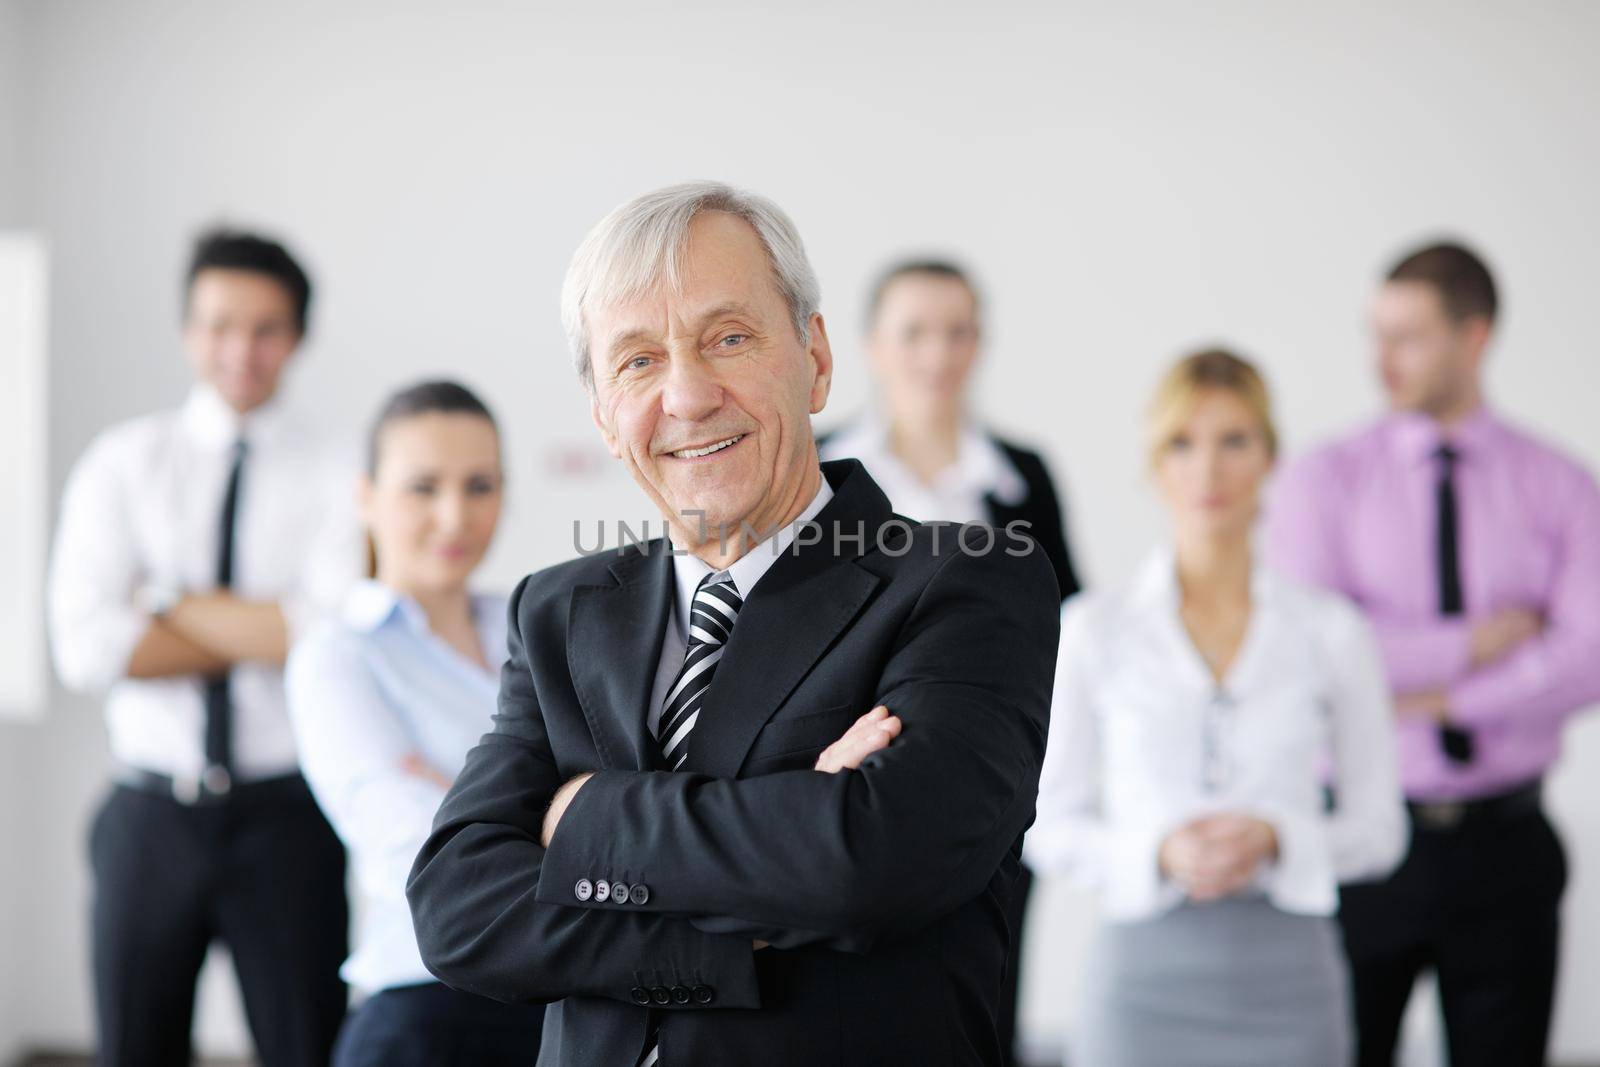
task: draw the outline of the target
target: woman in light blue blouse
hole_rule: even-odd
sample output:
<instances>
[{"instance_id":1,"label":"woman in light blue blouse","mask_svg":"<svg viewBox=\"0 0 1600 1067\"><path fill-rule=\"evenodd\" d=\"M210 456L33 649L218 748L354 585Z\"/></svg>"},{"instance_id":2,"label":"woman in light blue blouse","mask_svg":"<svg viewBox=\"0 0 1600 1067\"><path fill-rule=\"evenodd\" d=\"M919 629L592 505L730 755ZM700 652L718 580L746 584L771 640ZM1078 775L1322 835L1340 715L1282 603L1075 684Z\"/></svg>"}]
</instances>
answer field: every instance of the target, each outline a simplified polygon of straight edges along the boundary
<instances>
[{"instance_id":1,"label":"woman in light blue blouse","mask_svg":"<svg viewBox=\"0 0 1600 1067\"><path fill-rule=\"evenodd\" d=\"M334 1056L334 1067L489 1067L532 1064L539 1048L543 1006L503 1005L450 989L433 979L421 961L404 892L410 866L429 832L434 813L472 745L490 728L506 644L506 598L470 594L467 581L491 544L502 503L501 445L493 418L478 397L454 382L425 382L398 393L387 402L372 430L367 471L360 490L362 511L372 544L375 577L353 591L342 618L319 629L294 648L287 670L289 705L304 772L319 803L347 848L359 883L358 930L342 976L365 998L343 1025Z\"/></svg>"}]
</instances>

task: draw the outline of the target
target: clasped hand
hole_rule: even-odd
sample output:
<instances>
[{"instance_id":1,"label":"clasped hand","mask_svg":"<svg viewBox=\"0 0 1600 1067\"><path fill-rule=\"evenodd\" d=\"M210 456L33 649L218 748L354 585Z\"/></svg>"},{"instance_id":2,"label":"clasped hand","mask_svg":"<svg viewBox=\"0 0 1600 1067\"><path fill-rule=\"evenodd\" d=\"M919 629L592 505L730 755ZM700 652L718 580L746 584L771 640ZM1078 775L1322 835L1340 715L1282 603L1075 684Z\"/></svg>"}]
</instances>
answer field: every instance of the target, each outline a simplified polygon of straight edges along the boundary
<instances>
[{"instance_id":1,"label":"clasped hand","mask_svg":"<svg viewBox=\"0 0 1600 1067\"><path fill-rule=\"evenodd\" d=\"M1269 823L1250 816L1224 813L1207 816L1192 822L1168 836L1159 849L1159 863L1162 873L1178 885L1192 901L1209 902L1237 894L1253 882L1260 867L1276 857L1278 849L1277 834Z\"/></svg>"}]
</instances>

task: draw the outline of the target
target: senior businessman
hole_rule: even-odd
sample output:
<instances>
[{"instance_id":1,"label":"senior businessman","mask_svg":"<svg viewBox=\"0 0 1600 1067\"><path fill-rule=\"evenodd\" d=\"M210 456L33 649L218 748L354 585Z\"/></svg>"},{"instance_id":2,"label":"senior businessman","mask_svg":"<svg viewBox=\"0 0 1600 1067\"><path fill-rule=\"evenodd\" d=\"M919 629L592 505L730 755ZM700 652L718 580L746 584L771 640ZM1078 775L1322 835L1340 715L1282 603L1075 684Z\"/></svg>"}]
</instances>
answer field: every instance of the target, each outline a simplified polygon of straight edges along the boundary
<instances>
[{"instance_id":1,"label":"senior businessman","mask_svg":"<svg viewBox=\"0 0 1600 1067\"><path fill-rule=\"evenodd\" d=\"M526 577L515 593L496 727L469 756L414 867L408 890L424 960L446 983L507 1001L553 1001L542 1063L643 1067L1000 1064L994 1021L1009 940L1004 905L1017 873L1021 836L1033 817L1058 633L1058 592L1049 562L1023 532L904 521L856 461L819 462L809 419L827 400L833 366L814 275L792 222L770 201L717 183L694 183L654 191L618 208L592 230L572 259L563 294L563 317L595 424L668 526L669 537L581 557Z\"/></svg>"}]
</instances>

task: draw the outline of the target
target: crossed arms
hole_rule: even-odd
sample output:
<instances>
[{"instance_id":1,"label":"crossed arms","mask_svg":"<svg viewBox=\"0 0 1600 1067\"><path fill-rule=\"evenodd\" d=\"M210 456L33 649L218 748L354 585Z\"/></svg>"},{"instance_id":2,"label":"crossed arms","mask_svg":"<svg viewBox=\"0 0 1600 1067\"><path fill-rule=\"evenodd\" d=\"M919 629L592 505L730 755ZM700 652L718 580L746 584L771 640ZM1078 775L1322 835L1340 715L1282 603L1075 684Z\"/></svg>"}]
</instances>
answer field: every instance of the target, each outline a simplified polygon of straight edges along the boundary
<instances>
[{"instance_id":1,"label":"crossed arms","mask_svg":"<svg viewBox=\"0 0 1600 1067\"><path fill-rule=\"evenodd\" d=\"M880 940L916 931L979 895L1032 817L1044 741L1059 620L1047 563L1039 552L1023 557L970 557L957 553L942 562L901 625L877 679L876 696L904 726L896 741L842 774L802 769L735 781L687 773L599 770L576 789L546 849L541 827L550 801L568 778L558 770L526 651L515 608L496 730L475 750L436 819L435 830L414 868L408 890L424 961L451 985L505 1000L548 1000L577 994L627 1000L643 973L686 974L717 989L717 1007L757 1007L753 942L865 952ZM648 883L650 897L641 906L577 899L573 885L595 875Z\"/></svg>"},{"instance_id":2,"label":"crossed arms","mask_svg":"<svg viewBox=\"0 0 1600 1067\"><path fill-rule=\"evenodd\" d=\"M1557 720L1600 699L1600 658L1593 653L1600 644L1600 489L1589 475L1575 468L1564 475L1566 483L1550 487L1550 514L1542 518L1555 560L1545 603L1509 607L1475 620L1438 617L1394 616L1366 605L1396 699L1396 712L1403 718L1426 719L1471 727L1540 719ZM1314 463L1303 462L1285 475L1271 513L1274 561L1299 578L1332 589L1349 590L1335 496L1325 491L1323 473Z\"/></svg>"}]
</instances>

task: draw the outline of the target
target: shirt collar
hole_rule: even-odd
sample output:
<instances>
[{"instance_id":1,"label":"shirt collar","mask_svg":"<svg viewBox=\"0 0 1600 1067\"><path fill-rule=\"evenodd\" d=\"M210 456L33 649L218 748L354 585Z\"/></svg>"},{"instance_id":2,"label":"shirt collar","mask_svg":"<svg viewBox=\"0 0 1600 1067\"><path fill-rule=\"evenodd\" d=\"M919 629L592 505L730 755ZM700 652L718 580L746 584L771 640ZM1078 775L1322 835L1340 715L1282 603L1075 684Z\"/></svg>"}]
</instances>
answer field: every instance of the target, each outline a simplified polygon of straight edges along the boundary
<instances>
[{"instance_id":1,"label":"shirt collar","mask_svg":"<svg viewBox=\"0 0 1600 1067\"><path fill-rule=\"evenodd\" d=\"M794 541L798 526L815 518L834 494L825 474L813 499L797 518L770 537L754 546L726 569L741 599L748 599L758 581ZM690 603L701 581L708 575L715 573L709 565L692 554L678 554L676 550L672 558L675 577L675 604L680 627L685 632Z\"/></svg>"},{"instance_id":2,"label":"shirt collar","mask_svg":"<svg viewBox=\"0 0 1600 1067\"><path fill-rule=\"evenodd\" d=\"M1141 607L1178 609L1180 601L1180 593L1177 576L1175 550L1170 546L1164 546L1152 552L1138 570L1132 586L1133 598ZM1270 604L1278 591L1278 581L1269 568L1255 562L1252 567L1250 586L1252 603L1257 606Z\"/></svg>"},{"instance_id":3,"label":"shirt collar","mask_svg":"<svg viewBox=\"0 0 1600 1067\"><path fill-rule=\"evenodd\" d=\"M1405 456L1416 461L1429 461L1442 445L1448 444L1469 460L1473 453L1487 447L1498 431L1499 422L1487 405L1482 405L1465 420L1447 431L1432 417L1416 412L1393 413L1388 420L1390 437L1396 448Z\"/></svg>"},{"instance_id":4,"label":"shirt collar","mask_svg":"<svg viewBox=\"0 0 1600 1067\"><path fill-rule=\"evenodd\" d=\"M1020 473L991 436L969 422L963 425L958 439L956 462L939 474L935 489L972 492L979 496L991 496L1003 506L1017 506L1027 497L1027 487ZM907 478L915 478L890 447L890 424L876 412L870 412L856 424L839 433L829 451L833 454L860 457L869 467L875 464L893 465L903 470Z\"/></svg>"},{"instance_id":5,"label":"shirt collar","mask_svg":"<svg viewBox=\"0 0 1600 1067\"><path fill-rule=\"evenodd\" d=\"M285 419L282 401L276 397L245 415L241 415L228 405L214 388L204 383L196 383L190 390L181 411L180 418L182 427L199 441L219 447L229 447L242 438L255 444L270 438L280 431Z\"/></svg>"},{"instance_id":6,"label":"shirt collar","mask_svg":"<svg viewBox=\"0 0 1600 1067\"><path fill-rule=\"evenodd\" d=\"M363 633L372 633L379 629L398 613L407 616L406 622L415 627L414 612L420 611L414 601L404 597L395 590L372 579L363 579L353 586L345 602L343 613L346 623Z\"/></svg>"},{"instance_id":7,"label":"shirt collar","mask_svg":"<svg viewBox=\"0 0 1600 1067\"><path fill-rule=\"evenodd\" d=\"M424 610L414 599L374 579L361 579L353 585L344 602L342 616L346 624L362 634L373 634L396 619L417 637L432 637L432 630ZM503 633L498 630L504 618L504 600L490 595L472 595L471 605L475 628L483 642L483 650L492 665L504 651Z\"/></svg>"}]
</instances>

